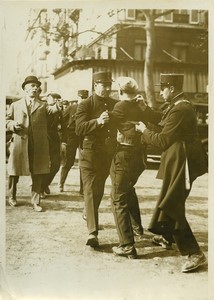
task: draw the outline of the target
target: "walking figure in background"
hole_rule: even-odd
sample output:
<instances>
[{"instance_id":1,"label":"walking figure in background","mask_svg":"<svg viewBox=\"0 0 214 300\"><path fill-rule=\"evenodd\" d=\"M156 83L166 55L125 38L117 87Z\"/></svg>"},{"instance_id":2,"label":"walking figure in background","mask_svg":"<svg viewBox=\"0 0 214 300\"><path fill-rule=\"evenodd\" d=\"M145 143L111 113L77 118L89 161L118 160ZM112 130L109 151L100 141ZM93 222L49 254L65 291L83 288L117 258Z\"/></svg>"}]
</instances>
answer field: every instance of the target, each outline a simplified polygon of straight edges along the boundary
<instances>
[{"instance_id":1,"label":"walking figure in background","mask_svg":"<svg viewBox=\"0 0 214 300\"><path fill-rule=\"evenodd\" d=\"M61 141L61 148L62 160L60 172L60 177L59 188L60 192L64 192L64 185L68 174L70 170L74 164L76 156L76 152L80 144L80 137L76 134L75 129L76 131L76 120L75 122L77 107L78 103L79 103L84 99L88 98L88 90L79 90L78 93L78 98L77 102L75 102L67 107L63 112L62 122ZM82 184L81 175L80 178L80 192L82 195Z\"/></svg>"},{"instance_id":2,"label":"walking figure in background","mask_svg":"<svg viewBox=\"0 0 214 300\"><path fill-rule=\"evenodd\" d=\"M27 76L22 85L25 95L22 99L11 104L6 117L6 124L7 130L13 132L10 145L10 154L8 162L9 186L9 204L14 207L17 205L16 193L19 176L26 176L31 175L32 181L32 189L31 202L35 211L40 213L43 209L40 205L40 197L44 175L49 173L50 169L50 162L49 147L47 127L47 115L54 113L59 109L57 105L49 107L43 102L38 99L38 90L41 85L41 83L36 76Z\"/></svg>"},{"instance_id":3,"label":"walking figure in background","mask_svg":"<svg viewBox=\"0 0 214 300\"><path fill-rule=\"evenodd\" d=\"M43 179L41 195L42 200L43 199L47 196L46 195L50 194L50 190L49 186L53 180L55 176L59 170L60 166L60 142L59 131L58 129L61 124L62 120L62 110L60 109L54 113L47 116L47 120L48 138L49 143L50 163L50 170L49 174L45 175ZM61 109L62 107L61 101L62 103L61 97L62 96L57 93L51 92L47 94L47 107L50 108L55 105L57 104Z\"/></svg>"},{"instance_id":4,"label":"walking figure in background","mask_svg":"<svg viewBox=\"0 0 214 300\"><path fill-rule=\"evenodd\" d=\"M98 219L98 211L104 192L105 183L110 171L110 167L116 144L116 130L110 125L109 111L111 111L117 101L109 97L111 90L112 78L110 72L99 72L93 74L94 88L94 94L81 102L78 106L76 116L76 132L82 140L80 159L80 163L81 175L83 183L83 189L86 215L88 231L89 235L85 244L94 248L98 246L98 229L99 224Z\"/></svg>"},{"instance_id":5,"label":"walking figure in background","mask_svg":"<svg viewBox=\"0 0 214 300\"><path fill-rule=\"evenodd\" d=\"M160 79L160 85L161 89L160 94L164 100L170 103L159 124L162 129L160 133L147 129L143 123L136 125L136 129L142 132L141 141L144 143L153 145L159 147L163 150L160 166L158 173L157 178L163 179L162 188L160 194L149 228L150 231L158 235L153 237L153 243L169 249L174 241L175 242L181 255L188 256L186 261L182 267L182 272L188 272L196 269L206 262L205 255L201 250L187 221L185 211L185 203L192 187L192 184L197 177L202 175L207 172L207 158L198 135L196 113L192 104L184 95L182 90L184 77L184 74L161 74Z\"/></svg>"}]
</instances>

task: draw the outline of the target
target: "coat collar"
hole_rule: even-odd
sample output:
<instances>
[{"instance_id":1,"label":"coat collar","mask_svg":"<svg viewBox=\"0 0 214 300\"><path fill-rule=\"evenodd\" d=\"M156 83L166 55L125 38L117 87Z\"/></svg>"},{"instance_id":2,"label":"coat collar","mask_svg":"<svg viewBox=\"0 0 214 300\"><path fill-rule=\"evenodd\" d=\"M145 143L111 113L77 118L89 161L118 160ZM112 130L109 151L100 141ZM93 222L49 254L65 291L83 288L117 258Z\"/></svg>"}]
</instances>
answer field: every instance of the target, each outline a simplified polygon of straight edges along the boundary
<instances>
[{"instance_id":1,"label":"coat collar","mask_svg":"<svg viewBox=\"0 0 214 300\"><path fill-rule=\"evenodd\" d=\"M37 98L36 97L33 103L33 106L31 111L31 115L40 105L41 107L41 103L39 99ZM23 98L21 99L22 103L22 107L24 112L28 113L27 104L28 106L28 100L25 98Z\"/></svg>"}]
</instances>

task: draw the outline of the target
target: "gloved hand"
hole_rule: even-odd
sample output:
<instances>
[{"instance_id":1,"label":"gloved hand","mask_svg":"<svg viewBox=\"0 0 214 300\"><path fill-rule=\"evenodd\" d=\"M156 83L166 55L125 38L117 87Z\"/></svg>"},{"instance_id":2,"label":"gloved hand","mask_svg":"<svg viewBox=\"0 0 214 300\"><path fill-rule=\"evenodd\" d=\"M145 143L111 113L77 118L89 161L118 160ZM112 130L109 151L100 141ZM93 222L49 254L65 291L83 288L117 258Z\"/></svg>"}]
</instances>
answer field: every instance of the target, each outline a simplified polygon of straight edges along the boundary
<instances>
[{"instance_id":1,"label":"gloved hand","mask_svg":"<svg viewBox=\"0 0 214 300\"><path fill-rule=\"evenodd\" d=\"M97 118L97 121L99 125L103 125L109 122L110 117L109 116L108 111L104 111L100 116L101 117Z\"/></svg>"}]
</instances>

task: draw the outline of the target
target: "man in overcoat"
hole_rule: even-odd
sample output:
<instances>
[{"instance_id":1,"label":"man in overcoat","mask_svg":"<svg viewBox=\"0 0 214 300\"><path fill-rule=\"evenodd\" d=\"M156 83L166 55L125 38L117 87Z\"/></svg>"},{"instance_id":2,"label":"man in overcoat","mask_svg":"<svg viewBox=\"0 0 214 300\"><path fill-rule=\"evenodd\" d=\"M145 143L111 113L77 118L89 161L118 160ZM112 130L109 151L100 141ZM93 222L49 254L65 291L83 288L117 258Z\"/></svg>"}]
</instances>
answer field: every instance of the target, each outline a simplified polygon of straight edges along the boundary
<instances>
[{"instance_id":1,"label":"man in overcoat","mask_svg":"<svg viewBox=\"0 0 214 300\"><path fill-rule=\"evenodd\" d=\"M9 204L14 207L17 205L16 190L19 176L26 176L31 175L32 181L32 187L31 202L35 211L38 212L42 211L42 207L40 205L40 196L43 176L50 172L50 164L49 147L47 131L47 115L55 112L58 108L56 105L50 108L43 102L38 99L38 90L40 87L41 83L36 76L27 76L21 87L25 91L25 96L17 102L12 103L6 117L6 129L12 132L12 136L10 146L10 154L8 162L9 188Z\"/></svg>"},{"instance_id":2,"label":"man in overcoat","mask_svg":"<svg viewBox=\"0 0 214 300\"><path fill-rule=\"evenodd\" d=\"M188 272L196 269L207 261L205 256L201 250L187 221L185 211L185 203L191 189L193 181L198 177L207 172L207 158L198 135L196 114L193 106L189 100L185 97L182 90L184 74L161 74L160 81L160 85L161 89L160 94L164 100L170 103L159 124L162 129L160 133L147 129L143 123L135 127L143 133L141 139L143 143L150 144L160 147L163 151L160 166L157 177L163 180L161 192L149 227L150 231L161 236L154 236L153 242L168 249L174 241L175 242L181 255L188 256L186 261L182 267L182 272Z\"/></svg>"},{"instance_id":3,"label":"man in overcoat","mask_svg":"<svg viewBox=\"0 0 214 300\"><path fill-rule=\"evenodd\" d=\"M80 160L80 166L83 183L83 189L87 222L88 231L89 235L85 244L94 247L98 246L98 211L100 203L104 193L105 182L109 174L110 167L116 144L116 129L112 127L109 121L109 111L111 111L117 101L109 97L111 90L112 78L110 72L99 72L93 74L94 87L94 91L93 95L86 99L81 101L78 106L76 116L76 132L82 140Z\"/></svg>"}]
</instances>

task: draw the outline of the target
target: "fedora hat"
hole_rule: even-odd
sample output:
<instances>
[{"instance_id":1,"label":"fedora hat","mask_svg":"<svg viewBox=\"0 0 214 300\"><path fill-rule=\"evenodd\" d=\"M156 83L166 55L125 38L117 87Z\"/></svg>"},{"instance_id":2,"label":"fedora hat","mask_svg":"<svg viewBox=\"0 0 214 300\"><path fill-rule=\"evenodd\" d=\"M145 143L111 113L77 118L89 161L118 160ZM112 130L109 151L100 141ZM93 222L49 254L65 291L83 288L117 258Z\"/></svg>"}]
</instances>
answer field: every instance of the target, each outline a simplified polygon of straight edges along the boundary
<instances>
[{"instance_id":1,"label":"fedora hat","mask_svg":"<svg viewBox=\"0 0 214 300\"><path fill-rule=\"evenodd\" d=\"M39 87L41 84L41 83L36 76L30 75L32 76L28 76L24 79L26 80L22 83L22 89L24 89L25 85L29 83L34 83L38 84Z\"/></svg>"}]
</instances>

